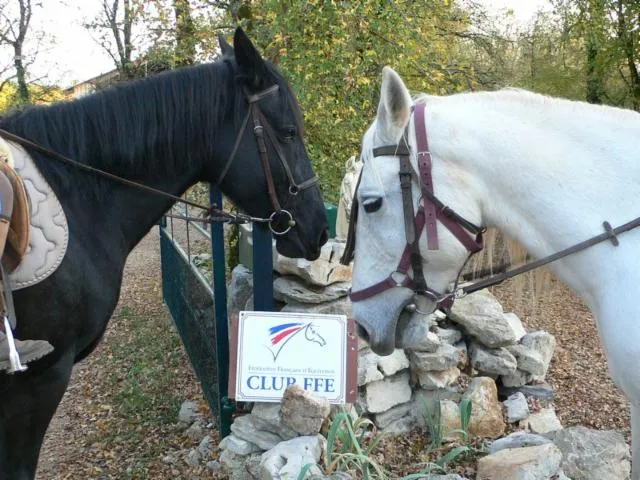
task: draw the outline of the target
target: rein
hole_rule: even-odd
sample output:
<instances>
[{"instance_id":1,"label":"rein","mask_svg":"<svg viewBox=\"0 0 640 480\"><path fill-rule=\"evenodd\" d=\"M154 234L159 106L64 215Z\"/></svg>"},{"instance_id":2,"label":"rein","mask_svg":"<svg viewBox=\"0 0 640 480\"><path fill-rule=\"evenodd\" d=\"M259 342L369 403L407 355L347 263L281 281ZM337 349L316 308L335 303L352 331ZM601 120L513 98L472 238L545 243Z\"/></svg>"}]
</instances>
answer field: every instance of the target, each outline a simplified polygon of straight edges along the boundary
<instances>
[{"instance_id":1,"label":"rein","mask_svg":"<svg viewBox=\"0 0 640 480\"><path fill-rule=\"evenodd\" d=\"M614 246L618 247L619 243L617 235L631 230L640 226L640 217L613 229L608 221L602 222L605 232L550 255L505 272L471 284L458 288L454 288L454 292L449 295L456 299L485 288L499 284L508 279L535 269L575 253L579 252L597 244L610 240Z\"/></svg>"},{"instance_id":2,"label":"rein","mask_svg":"<svg viewBox=\"0 0 640 480\"><path fill-rule=\"evenodd\" d=\"M319 178L315 176L297 185L294 180L289 166L278 144L270 126L260 110L258 103L261 99L274 94L278 91L278 85L274 85L256 94L252 95L245 91L246 98L249 104L249 109L236 139L232 153L227 161L223 170L215 185L219 185L226 174L235 156L240 144L250 116L254 119L254 133L256 137L262 165L264 170L270 199L275 211L267 218L256 217L240 213L230 213L217 206L208 206L194 202L144 184L133 181L77 161L25 138L4 130L0 128L0 136L42 153L54 159L79 169L108 179L112 181L172 200L173 202L180 203L202 210L207 214L201 218L169 214L165 216L187 220L195 220L205 223L229 223L236 224L253 222L258 223L268 223L271 232L275 235L284 235L297 223L290 212L281 207L276 194L274 182L269 163L266 146L262 132L265 127L278 156L284 166L290 184L289 191L290 195L295 195L301 190L315 185ZM279 220L282 215L286 222L286 228L277 231L272 224Z\"/></svg>"}]
</instances>

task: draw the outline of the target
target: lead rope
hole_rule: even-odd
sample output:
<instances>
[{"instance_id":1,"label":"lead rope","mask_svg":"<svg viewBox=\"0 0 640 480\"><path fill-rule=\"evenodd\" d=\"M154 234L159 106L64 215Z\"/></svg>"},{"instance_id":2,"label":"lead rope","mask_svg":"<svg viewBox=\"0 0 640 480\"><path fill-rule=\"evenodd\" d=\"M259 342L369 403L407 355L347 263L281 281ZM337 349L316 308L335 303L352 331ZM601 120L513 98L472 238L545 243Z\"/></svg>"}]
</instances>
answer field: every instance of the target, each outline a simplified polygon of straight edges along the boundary
<instances>
[{"instance_id":1,"label":"lead rope","mask_svg":"<svg viewBox=\"0 0 640 480\"><path fill-rule=\"evenodd\" d=\"M104 177L116 182L173 200L175 202L184 204L205 211L207 216L199 220L207 223L218 222L241 223L256 222L263 223L271 221L267 218L262 218L241 214L232 214L224 211L220 208L208 206L193 202L146 185L126 179L105 171L79 162L24 138L2 129L0 129L0 135L25 147L31 148L50 157L84 171Z\"/></svg>"}]
</instances>

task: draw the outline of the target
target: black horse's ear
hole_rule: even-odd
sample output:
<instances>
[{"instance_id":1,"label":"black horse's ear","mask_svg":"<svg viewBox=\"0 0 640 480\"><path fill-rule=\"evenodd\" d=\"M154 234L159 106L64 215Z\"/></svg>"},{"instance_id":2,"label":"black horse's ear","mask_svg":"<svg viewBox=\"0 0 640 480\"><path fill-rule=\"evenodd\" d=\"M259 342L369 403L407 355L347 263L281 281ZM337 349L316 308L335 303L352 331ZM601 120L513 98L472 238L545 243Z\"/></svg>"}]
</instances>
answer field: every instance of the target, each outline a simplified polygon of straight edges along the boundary
<instances>
[{"instance_id":1,"label":"black horse's ear","mask_svg":"<svg viewBox=\"0 0 640 480\"><path fill-rule=\"evenodd\" d=\"M226 39L222 34L218 34L218 36L219 46L223 57L233 57L234 55L234 51L232 46L228 43Z\"/></svg>"},{"instance_id":2,"label":"black horse's ear","mask_svg":"<svg viewBox=\"0 0 640 480\"><path fill-rule=\"evenodd\" d=\"M266 76L266 67L263 59L251 41L240 27L235 30L234 41L235 56L239 69L247 79L250 87L256 88L260 86Z\"/></svg>"}]
</instances>

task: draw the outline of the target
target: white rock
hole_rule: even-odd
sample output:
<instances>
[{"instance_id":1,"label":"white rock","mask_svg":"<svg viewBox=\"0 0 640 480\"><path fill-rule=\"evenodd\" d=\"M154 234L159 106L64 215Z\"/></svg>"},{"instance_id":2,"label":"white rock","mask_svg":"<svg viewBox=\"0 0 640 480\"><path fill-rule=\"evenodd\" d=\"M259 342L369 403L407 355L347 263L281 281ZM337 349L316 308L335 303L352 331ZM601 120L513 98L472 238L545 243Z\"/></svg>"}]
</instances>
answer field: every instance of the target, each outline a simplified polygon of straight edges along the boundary
<instances>
[{"instance_id":1,"label":"white rock","mask_svg":"<svg viewBox=\"0 0 640 480\"><path fill-rule=\"evenodd\" d=\"M504 314L504 316L507 321L511 326L516 338L516 342L519 342L527 333L519 317L514 313L509 312Z\"/></svg>"},{"instance_id":2,"label":"white rock","mask_svg":"<svg viewBox=\"0 0 640 480\"><path fill-rule=\"evenodd\" d=\"M417 370L422 371L443 371L463 363L466 358L464 352L454 346L447 344L441 344L434 353L415 351L410 351L409 355L412 366Z\"/></svg>"},{"instance_id":3,"label":"white rock","mask_svg":"<svg viewBox=\"0 0 640 480\"><path fill-rule=\"evenodd\" d=\"M193 401L186 401L182 403L178 416L178 422L186 426L191 425L193 422L202 417L202 415L199 411L197 403Z\"/></svg>"},{"instance_id":4,"label":"white rock","mask_svg":"<svg viewBox=\"0 0 640 480\"><path fill-rule=\"evenodd\" d=\"M298 433L284 424L281 414L281 404L277 403L255 402L252 408L250 416L251 421L256 429L274 433L284 440L290 439L298 436Z\"/></svg>"},{"instance_id":5,"label":"white rock","mask_svg":"<svg viewBox=\"0 0 640 480\"><path fill-rule=\"evenodd\" d=\"M273 447L283 440L278 434L267 431L258 429L251 415L245 415L236 418L231 426L231 430L237 437L252 443L258 446L263 450L267 450Z\"/></svg>"},{"instance_id":6,"label":"white rock","mask_svg":"<svg viewBox=\"0 0 640 480\"><path fill-rule=\"evenodd\" d=\"M365 397L367 409L370 413L378 413L383 412L396 405L408 402L411 398L412 392L409 383L409 372L404 372L394 376L386 378L380 381L369 383L366 387L366 392Z\"/></svg>"},{"instance_id":7,"label":"white rock","mask_svg":"<svg viewBox=\"0 0 640 480\"><path fill-rule=\"evenodd\" d=\"M359 351L358 366L358 386L365 385L374 381L382 380L386 376L392 375L402 370L407 369L410 365L409 361L402 349L396 349L391 355L383 357L376 354L368 348L364 348Z\"/></svg>"},{"instance_id":8,"label":"white rock","mask_svg":"<svg viewBox=\"0 0 640 480\"><path fill-rule=\"evenodd\" d=\"M314 436L303 436L282 442L262 454L261 461L261 478L264 480L278 479L283 480L293 480L297 479L300 472L303 467L308 464L317 464L320 460L325 447L326 440L320 435ZM321 470L316 466L310 470L309 474L322 474Z\"/></svg>"},{"instance_id":9,"label":"white rock","mask_svg":"<svg viewBox=\"0 0 640 480\"><path fill-rule=\"evenodd\" d=\"M358 386L362 386L372 382L381 380L385 377L378 368L378 358L380 357L368 348L365 348L359 351L358 366Z\"/></svg>"},{"instance_id":10,"label":"white rock","mask_svg":"<svg viewBox=\"0 0 640 480\"><path fill-rule=\"evenodd\" d=\"M562 429L562 425L556 415L555 410L552 406L547 408L544 408L537 412L531 414L524 420L520 424L520 426L525 428L534 433L539 434L543 434Z\"/></svg>"},{"instance_id":11,"label":"white rock","mask_svg":"<svg viewBox=\"0 0 640 480\"><path fill-rule=\"evenodd\" d=\"M505 317L502 307L495 297L486 290L482 290L456 301L449 315L450 319L461 326L478 341L489 348L495 348L515 344L521 333L517 326L514 330L513 320Z\"/></svg>"},{"instance_id":12,"label":"white rock","mask_svg":"<svg viewBox=\"0 0 640 480\"><path fill-rule=\"evenodd\" d=\"M516 358L506 349L501 347L499 348L489 349L476 342L472 342L469 350L472 367L484 374L503 375L511 375L515 373L517 366Z\"/></svg>"},{"instance_id":13,"label":"white rock","mask_svg":"<svg viewBox=\"0 0 640 480\"><path fill-rule=\"evenodd\" d=\"M352 302L346 297L335 300L318 304L304 304L295 302L291 302L284 306L281 311L286 312L317 313L331 315L345 315L349 318L352 317ZM361 344L365 342L361 339L359 343Z\"/></svg>"},{"instance_id":14,"label":"white rock","mask_svg":"<svg viewBox=\"0 0 640 480\"><path fill-rule=\"evenodd\" d=\"M510 423L514 423L527 418L530 413L526 398L520 391L508 397L503 403L507 411L507 421Z\"/></svg>"},{"instance_id":15,"label":"white rock","mask_svg":"<svg viewBox=\"0 0 640 480\"><path fill-rule=\"evenodd\" d=\"M521 340L521 344L531 349L540 353L545 366L543 375L534 375L533 380L543 380L547 372L548 367L551 361L556 344L555 337L550 333L543 331L538 331L525 335Z\"/></svg>"},{"instance_id":16,"label":"white rock","mask_svg":"<svg viewBox=\"0 0 640 480\"><path fill-rule=\"evenodd\" d=\"M588 480L603 480L607 479L626 480L630 479L630 453L629 448L620 432L610 430L606 431L593 430L583 427L571 427L557 432L554 442L563 454L562 469L569 478Z\"/></svg>"},{"instance_id":17,"label":"white rock","mask_svg":"<svg viewBox=\"0 0 640 480\"><path fill-rule=\"evenodd\" d=\"M512 375L505 375L501 376L502 385L506 387L521 387L525 385L530 382L532 378L531 374L524 372L520 370L516 370Z\"/></svg>"},{"instance_id":18,"label":"white rock","mask_svg":"<svg viewBox=\"0 0 640 480\"><path fill-rule=\"evenodd\" d=\"M512 346L506 347L512 355L516 358L519 371L520 370L534 375L545 376L548 366L545 362L541 353L523 345L519 344Z\"/></svg>"},{"instance_id":19,"label":"white rock","mask_svg":"<svg viewBox=\"0 0 640 480\"><path fill-rule=\"evenodd\" d=\"M345 243L330 239L321 249L320 257L316 260L312 262L304 259L292 259L278 254L274 259L274 267L276 271L283 275L289 274L298 277L308 284L320 286L327 286L339 282L350 281L352 276L352 267L343 265L339 261L345 248Z\"/></svg>"},{"instance_id":20,"label":"white rock","mask_svg":"<svg viewBox=\"0 0 640 480\"><path fill-rule=\"evenodd\" d=\"M409 368L410 364L407 357L402 349L395 349L391 355L386 356L382 357L378 357L378 365L380 369L385 376L389 376L394 374L404 369Z\"/></svg>"},{"instance_id":21,"label":"white rock","mask_svg":"<svg viewBox=\"0 0 640 480\"><path fill-rule=\"evenodd\" d=\"M496 440L490 444L489 451L491 453L495 453L501 450L508 449L528 447L552 443L551 440L543 436L529 433L522 431L517 431L505 437Z\"/></svg>"},{"instance_id":22,"label":"white rock","mask_svg":"<svg viewBox=\"0 0 640 480\"><path fill-rule=\"evenodd\" d=\"M245 440L238 437L233 434L231 434L222 439L218 447L223 450L227 449L234 453L238 455L247 455L261 450L258 446L250 442Z\"/></svg>"},{"instance_id":23,"label":"white rock","mask_svg":"<svg viewBox=\"0 0 640 480\"><path fill-rule=\"evenodd\" d=\"M305 284L299 279L295 277L278 277L273 281L274 298L285 303L318 304L339 299L348 295L349 290L351 286L350 282L340 282L324 287L312 287Z\"/></svg>"},{"instance_id":24,"label":"white rock","mask_svg":"<svg viewBox=\"0 0 640 480\"><path fill-rule=\"evenodd\" d=\"M450 344L450 345L454 345L459 342L462 338L462 332L458 329L454 327L450 327L446 328L436 327L435 332L438 337L442 342Z\"/></svg>"},{"instance_id":25,"label":"white rock","mask_svg":"<svg viewBox=\"0 0 640 480\"><path fill-rule=\"evenodd\" d=\"M482 458L478 461L477 478L485 480L548 480L558 473L562 457L560 450L554 445L550 443L537 446L522 448L505 449Z\"/></svg>"},{"instance_id":26,"label":"white rock","mask_svg":"<svg viewBox=\"0 0 640 480\"><path fill-rule=\"evenodd\" d=\"M253 275L250 269L239 263L232 271L230 283L228 289L229 295L228 293L227 307L229 318L243 310L246 310L248 301L252 299L253 291Z\"/></svg>"}]
</instances>

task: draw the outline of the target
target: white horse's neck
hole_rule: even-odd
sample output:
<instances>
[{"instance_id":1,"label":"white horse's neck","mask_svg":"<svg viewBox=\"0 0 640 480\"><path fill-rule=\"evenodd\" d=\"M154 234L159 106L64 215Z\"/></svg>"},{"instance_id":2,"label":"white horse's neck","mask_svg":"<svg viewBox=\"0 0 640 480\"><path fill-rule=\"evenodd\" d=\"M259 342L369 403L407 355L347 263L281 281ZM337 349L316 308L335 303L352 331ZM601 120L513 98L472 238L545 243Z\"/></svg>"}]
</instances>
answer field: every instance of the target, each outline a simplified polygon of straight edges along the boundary
<instances>
[{"instance_id":1,"label":"white horse's neck","mask_svg":"<svg viewBox=\"0 0 640 480\"><path fill-rule=\"evenodd\" d=\"M441 193L451 205L464 209L464 202L477 202L486 226L495 226L522 244L538 259L603 232L602 221L608 221L615 227L640 216L640 139L640 113L548 98L525 92L503 91L427 99L428 108L427 127L434 159L434 187L438 196L438 183L445 185ZM611 243L602 244L558 262L551 269L593 307L605 292L602 284L616 282L640 251L640 228L621 237L621 247L614 248Z\"/></svg>"}]
</instances>

